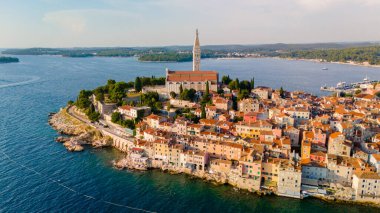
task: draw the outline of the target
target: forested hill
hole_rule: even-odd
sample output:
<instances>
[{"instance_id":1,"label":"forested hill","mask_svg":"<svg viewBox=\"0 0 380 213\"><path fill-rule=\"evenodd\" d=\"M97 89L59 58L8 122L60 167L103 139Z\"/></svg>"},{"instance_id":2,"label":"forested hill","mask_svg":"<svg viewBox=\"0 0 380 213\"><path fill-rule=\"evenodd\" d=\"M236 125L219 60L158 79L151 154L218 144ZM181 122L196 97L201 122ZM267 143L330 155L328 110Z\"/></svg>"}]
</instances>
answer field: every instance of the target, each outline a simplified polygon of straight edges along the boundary
<instances>
[{"instance_id":1,"label":"forested hill","mask_svg":"<svg viewBox=\"0 0 380 213\"><path fill-rule=\"evenodd\" d=\"M281 43L275 44L249 45L208 45L202 46L202 58L217 58L230 57L234 58L253 57L275 57L292 58L315 59L321 59L327 61L337 61L342 62L353 61L359 63L368 62L371 64L379 64L379 44L368 42L360 42L356 43L326 43L304 44L285 44ZM40 48L18 49L6 49L2 53L10 55L59 55L67 57L129 57L133 56L138 57L139 61L161 61L186 62L192 60L192 46L167 46L163 47L132 47L98 48Z\"/></svg>"},{"instance_id":2,"label":"forested hill","mask_svg":"<svg viewBox=\"0 0 380 213\"><path fill-rule=\"evenodd\" d=\"M338 49L313 50L292 51L285 53L281 54L280 57L287 58L310 59L318 59L323 60L329 62L347 62L351 61L357 63L363 63L367 62L371 65L380 65L380 47L378 44L377 46L361 47Z\"/></svg>"}]
</instances>

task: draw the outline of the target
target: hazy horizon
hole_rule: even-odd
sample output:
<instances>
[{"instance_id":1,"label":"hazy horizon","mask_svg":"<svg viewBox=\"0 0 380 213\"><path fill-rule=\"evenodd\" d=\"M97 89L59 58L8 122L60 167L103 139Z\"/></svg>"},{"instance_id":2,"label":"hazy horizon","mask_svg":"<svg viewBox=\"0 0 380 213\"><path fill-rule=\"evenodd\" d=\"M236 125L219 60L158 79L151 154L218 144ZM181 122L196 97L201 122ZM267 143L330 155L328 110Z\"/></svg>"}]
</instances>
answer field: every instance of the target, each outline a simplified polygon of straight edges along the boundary
<instances>
[{"instance_id":1,"label":"hazy horizon","mask_svg":"<svg viewBox=\"0 0 380 213\"><path fill-rule=\"evenodd\" d=\"M63 0L37 0L32 2L25 0L9 1L5 0L0 9L0 23L1 27L0 48L22 48L41 47L62 48L85 47L151 47L174 46L191 46L194 38L195 29L199 28L201 45L253 45L282 43L295 44L380 41L380 31L376 26L380 26L380 1L376 0L266 0L242 0L235 2L224 0L210 0L206 1L196 0L91 0L85 1Z\"/></svg>"},{"instance_id":2,"label":"hazy horizon","mask_svg":"<svg viewBox=\"0 0 380 213\"><path fill-rule=\"evenodd\" d=\"M50 46L42 47L38 46L24 47L0 47L0 49L4 50L9 49L30 49L34 48L67 49L81 49L102 48L155 48L176 47L187 47L192 48L193 44L178 44L169 45L171 44L167 45L161 45L139 46L78 46L58 47ZM319 44L359 44L364 43L362 44L372 43L375 45L380 45L380 40L378 41L345 41L329 42L325 42L303 43L281 43L283 42L276 43L272 43L244 44L206 44L200 45L204 47L211 46L251 46L272 45L280 44L291 45L298 45Z\"/></svg>"}]
</instances>

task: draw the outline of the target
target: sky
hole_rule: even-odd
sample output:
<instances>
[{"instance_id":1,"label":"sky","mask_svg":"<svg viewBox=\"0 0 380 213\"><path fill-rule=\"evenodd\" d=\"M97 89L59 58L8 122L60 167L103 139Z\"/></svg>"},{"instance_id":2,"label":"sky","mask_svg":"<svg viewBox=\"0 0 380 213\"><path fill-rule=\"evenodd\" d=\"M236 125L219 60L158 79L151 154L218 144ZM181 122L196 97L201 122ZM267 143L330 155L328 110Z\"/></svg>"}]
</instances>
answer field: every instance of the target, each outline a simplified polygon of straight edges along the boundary
<instances>
[{"instance_id":1,"label":"sky","mask_svg":"<svg viewBox=\"0 0 380 213\"><path fill-rule=\"evenodd\" d=\"M226 44L253 44L286 43L342 42L361 41L380 41L380 0L0 0L0 48L55 47L93 47L191 45L194 39L195 28L199 29L201 45Z\"/></svg>"}]
</instances>

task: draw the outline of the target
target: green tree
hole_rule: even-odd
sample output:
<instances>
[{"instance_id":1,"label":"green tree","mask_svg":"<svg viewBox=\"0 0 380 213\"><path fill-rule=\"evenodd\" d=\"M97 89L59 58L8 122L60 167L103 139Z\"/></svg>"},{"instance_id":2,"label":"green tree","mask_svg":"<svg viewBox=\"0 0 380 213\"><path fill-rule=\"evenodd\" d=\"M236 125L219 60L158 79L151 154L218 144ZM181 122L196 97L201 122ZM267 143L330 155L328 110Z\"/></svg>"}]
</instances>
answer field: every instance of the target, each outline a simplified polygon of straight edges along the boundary
<instances>
[{"instance_id":1,"label":"green tree","mask_svg":"<svg viewBox=\"0 0 380 213\"><path fill-rule=\"evenodd\" d=\"M182 93L180 95L180 99L183 100L193 101L195 97L196 92L195 90L191 88L192 89L184 89Z\"/></svg>"},{"instance_id":2,"label":"green tree","mask_svg":"<svg viewBox=\"0 0 380 213\"><path fill-rule=\"evenodd\" d=\"M185 118L187 118L187 119L192 121L194 123L199 123L199 119L201 118L197 117L194 113L187 113L186 115L185 113Z\"/></svg>"},{"instance_id":3,"label":"green tree","mask_svg":"<svg viewBox=\"0 0 380 213\"><path fill-rule=\"evenodd\" d=\"M209 96L209 83L207 80L206 85L205 95L208 96Z\"/></svg>"},{"instance_id":4,"label":"green tree","mask_svg":"<svg viewBox=\"0 0 380 213\"><path fill-rule=\"evenodd\" d=\"M75 104L79 109L86 109L90 107L91 103L91 101L89 99L90 95L91 97L92 92L87 90L81 90L77 98L77 100Z\"/></svg>"},{"instance_id":5,"label":"green tree","mask_svg":"<svg viewBox=\"0 0 380 213\"><path fill-rule=\"evenodd\" d=\"M171 111L169 110L173 107L172 106L169 101L168 101L166 105L166 106L167 111Z\"/></svg>"},{"instance_id":6,"label":"green tree","mask_svg":"<svg viewBox=\"0 0 380 213\"><path fill-rule=\"evenodd\" d=\"M222 83L225 85L227 85L232 81L230 77L229 78L229 74L228 76L223 76L222 79Z\"/></svg>"},{"instance_id":7,"label":"green tree","mask_svg":"<svg viewBox=\"0 0 380 213\"><path fill-rule=\"evenodd\" d=\"M239 90L240 88L239 78L238 80L237 78L233 81L232 81L228 84L228 88L232 90Z\"/></svg>"},{"instance_id":8,"label":"green tree","mask_svg":"<svg viewBox=\"0 0 380 213\"><path fill-rule=\"evenodd\" d=\"M218 89L217 92L219 95L223 95L224 94L224 90L222 89Z\"/></svg>"},{"instance_id":9,"label":"green tree","mask_svg":"<svg viewBox=\"0 0 380 213\"><path fill-rule=\"evenodd\" d=\"M239 85L240 90L246 90L251 91L251 83L248 81L244 80L240 82Z\"/></svg>"},{"instance_id":10,"label":"green tree","mask_svg":"<svg viewBox=\"0 0 380 213\"><path fill-rule=\"evenodd\" d=\"M235 82L237 88L235 89L240 89L239 85L240 87L239 79L237 77L235 80L236 84Z\"/></svg>"},{"instance_id":11,"label":"green tree","mask_svg":"<svg viewBox=\"0 0 380 213\"><path fill-rule=\"evenodd\" d=\"M136 77L135 81L134 88L137 92L140 92L142 89L142 83L140 77Z\"/></svg>"},{"instance_id":12,"label":"green tree","mask_svg":"<svg viewBox=\"0 0 380 213\"><path fill-rule=\"evenodd\" d=\"M161 110L163 108L162 103L163 102L156 102L154 105L154 106L157 110Z\"/></svg>"},{"instance_id":13,"label":"green tree","mask_svg":"<svg viewBox=\"0 0 380 213\"><path fill-rule=\"evenodd\" d=\"M98 121L100 117L100 113L96 112L93 104L92 103L88 109L87 109L85 114L86 114L89 120L95 122L93 121Z\"/></svg>"},{"instance_id":14,"label":"green tree","mask_svg":"<svg viewBox=\"0 0 380 213\"><path fill-rule=\"evenodd\" d=\"M183 87L181 83L179 89L180 94L184 93L183 92Z\"/></svg>"},{"instance_id":15,"label":"green tree","mask_svg":"<svg viewBox=\"0 0 380 213\"><path fill-rule=\"evenodd\" d=\"M249 93L250 94L247 89L244 89L240 91L238 95L238 100L241 100L249 97Z\"/></svg>"},{"instance_id":16,"label":"green tree","mask_svg":"<svg viewBox=\"0 0 380 213\"><path fill-rule=\"evenodd\" d=\"M283 88L284 87L281 87L279 92L280 94L281 99L282 98L285 98L285 92Z\"/></svg>"},{"instance_id":17,"label":"green tree","mask_svg":"<svg viewBox=\"0 0 380 213\"><path fill-rule=\"evenodd\" d=\"M95 95L97 101L104 101L104 97L105 91L103 87L101 86L102 87L97 87L97 88L93 90L93 94Z\"/></svg>"},{"instance_id":18,"label":"green tree","mask_svg":"<svg viewBox=\"0 0 380 213\"><path fill-rule=\"evenodd\" d=\"M116 81L112 79L109 79L107 82L107 86L112 85L116 83Z\"/></svg>"},{"instance_id":19,"label":"green tree","mask_svg":"<svg viewBox=\"0 0 380 213\"><path fill-rule=\"evenodd\" d=\"M174 98L178 95L173 91L170 92L170 97L173 98Z\"/></svg>"},{"instance_id":20,"label":"green tree","mask_svg":"<svg viewBox=\"0 0 380 213\"><path fill-rule=\"evenodd\" d=\"M236 81L232 81L228 84L228 88L231 90L237 90L238 88L237 82Z\"/></svg>"},{"instance_id":21,"label":"green tree","mask_svg":"<svg viewBox=\"0 0 380 213\"><path fill-rule=\"evenodd\" d=\"M126 97L126 92L125 92L127 88L127 83L121 81L114 84L113 88L109 91L109 97L111 101L115 103L119 103L121 104L123 98Z\"/></svg>"},{"instance_id":22,"label":"green tree","mask_svg":"<svg viewBox=\"0 0 380 213\"><path fill-rule=\"evenodd\" d=\"M237 102L237 98L233 96L232 97L232 106L233 110L235 110L236 111L238 107L236 106L238 105Z\"/></svg>"},{"instance_id":23,"label":"green tree","mask_svg":"<svg viewBox=\"0 0 380 213\"><path fill-rule=\"evenodd\" d=\"M251 89L254 89L255 87L255 81L254 77L253 77L250 82L251 84Z\"/></svg>"},{"instance_id":24,"label":"green tree","mask_svg":"<svg viewBox=\"0 0 380 213\"><path fill-rule=\"evenodd\" d=\"M111 116L111 120L112 122L118 124L121 119L121 113L119 112L113 112Z\"/></svg>"},{"instance_id":25,"label":"green tree","mask_svg":"<svg viewBox=\"0 0 380 213\"><path fill-rule=\"evenodd\" d=\"M202 105L201 108L201 119L205 119L206 118L206 114L205 105Z\"/></svg>"}]
</instances>

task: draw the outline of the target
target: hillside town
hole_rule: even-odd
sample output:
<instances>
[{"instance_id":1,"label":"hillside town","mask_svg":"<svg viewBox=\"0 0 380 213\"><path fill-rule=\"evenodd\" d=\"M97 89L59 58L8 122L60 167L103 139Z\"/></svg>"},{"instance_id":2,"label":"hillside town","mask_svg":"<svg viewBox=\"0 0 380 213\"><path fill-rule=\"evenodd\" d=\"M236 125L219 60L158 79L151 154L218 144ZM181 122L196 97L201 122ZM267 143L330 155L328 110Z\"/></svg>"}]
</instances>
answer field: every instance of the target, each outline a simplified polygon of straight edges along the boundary
<instances>
[{"instance_id":1,"label":"hillside town","mask_svg":"<svg viewBox=\"0 0 380 213\"><path fill-rule=\"evenodd\" d=\"M92 125L104 129L104 133L113 138L112 146L126 153L125 158L119 160L114 164L118 167L141 170L156 168L176 173L185 173L220 183L228 183L238 188L260 193L274 193L280 196L299 198L311 196L334 200L368 202L380 204L380 103L379 98L380 84L371 84L352 95L335 94L330 96L318 97L303 91L288 91L255 85L254 79L247 81L233 80L224 75L220 82L218 71L201 71L200 66L201 51L197 32L194 44L193 59L193 71L166 71L165 85L147 86L140 89L131 89L125 93L146 94L154 93L158 95L149 104L138 97L124 98L121 103L106 102L111 97L93 94L88 95L92 106L98 115Z\"/></svg>"}]
</instances>

